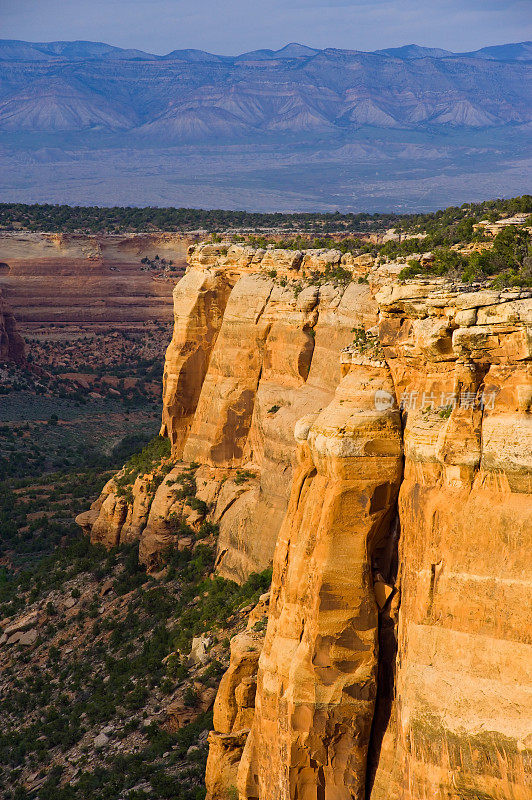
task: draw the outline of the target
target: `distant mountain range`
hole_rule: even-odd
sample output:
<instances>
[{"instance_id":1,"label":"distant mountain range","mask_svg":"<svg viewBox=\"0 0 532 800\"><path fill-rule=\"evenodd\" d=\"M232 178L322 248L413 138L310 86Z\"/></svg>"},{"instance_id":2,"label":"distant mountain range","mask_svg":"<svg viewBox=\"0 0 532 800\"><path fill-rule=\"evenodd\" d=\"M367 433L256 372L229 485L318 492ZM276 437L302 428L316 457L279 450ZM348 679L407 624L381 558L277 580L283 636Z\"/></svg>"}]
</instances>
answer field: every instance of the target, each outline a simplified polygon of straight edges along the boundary
<instances>
[{"instance_id":1,"label":"distant mountain range","mask_svg":"<svg viewBox=\"0 0 532 800\"><path fill-rule=\"evenodd\" d=\"M109 131L129 132L150 142L224 142L299 135L306 139L333 135L366 126L405 129L452 127L469 129L522 124L532 120L528 76L532 59L532 43L507 44L462 54L414 45L370 52L333 49L320 50L292 43L277 51L259 50L232 57L215 55L198 50L177 50L162 56L90 42L34 43L0 40L0 131L22 132Z\"/></svg>"},{"instance_id":2,"label":"distant mountain range","mask_svg":"<svg viewBox=\"0 0 532 800\"><path fill-rule=\"evenodd\" d=\"M292 42L279 50L262 49L230 57L187 48L160 55L93 42L26 42L0 39L0 199L85 204L167 205L275 210L422 210L485 197L521 194L528 190L531 93L532 42L506 44L466 53L410 45L371 52L330 48L321 50Z\"/></svg>"}]
</instances>

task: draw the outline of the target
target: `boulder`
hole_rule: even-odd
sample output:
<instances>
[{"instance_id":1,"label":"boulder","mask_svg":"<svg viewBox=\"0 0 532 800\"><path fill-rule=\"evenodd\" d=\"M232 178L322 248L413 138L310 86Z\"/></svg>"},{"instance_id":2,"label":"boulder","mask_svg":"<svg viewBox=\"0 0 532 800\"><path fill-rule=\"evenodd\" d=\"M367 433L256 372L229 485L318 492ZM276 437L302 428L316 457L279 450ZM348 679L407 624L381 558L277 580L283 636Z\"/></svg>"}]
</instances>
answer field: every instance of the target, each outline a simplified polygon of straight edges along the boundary
<instances>
[{"instance_id":1,"label":"boulder","mask_svg":"<svg viewBox=\"0 0 532 800\"><path fill-rule=\"evenodd\" d=\"M203 635L198 637L194 637L192 641L191 651L188 657L188 662L189 666L204 665L208 663L209 659L209 649L212 643L212 639L208 636Z\"/></svg>"},{"instance_id":2,"label":"boulder","mask_svg":"<svg viewBox=\"0 0 532 800\"><path fill-rule=\"evenodd\" d=\"M106 748L109 744L109 738L106 733L102 732L95 737L93 741L93 744L96 749L101 749Z\"/></svg>"}]
</instances>

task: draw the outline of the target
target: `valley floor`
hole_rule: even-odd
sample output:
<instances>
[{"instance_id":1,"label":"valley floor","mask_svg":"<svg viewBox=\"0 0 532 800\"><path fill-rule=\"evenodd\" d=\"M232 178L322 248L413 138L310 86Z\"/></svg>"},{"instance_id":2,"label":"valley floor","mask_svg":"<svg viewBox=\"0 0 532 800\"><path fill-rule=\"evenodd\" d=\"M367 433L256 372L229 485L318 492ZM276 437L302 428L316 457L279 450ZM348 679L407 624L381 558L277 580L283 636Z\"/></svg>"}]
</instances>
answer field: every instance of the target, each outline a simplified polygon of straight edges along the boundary
<instances>
[{"instance_id":1,"label":"valley floor","mask_svg":"<svg viewBox=\"0 0 532 800\"><path fill-rule=\"evenodd\" d=\"M140 147L136 141L130 143L134 151L110 137L91 140L91 135L66 137L60 148L57 137L0 135L0 163L3 181L2 201L67 203L73 205L143 205L275 211L411 212L431 210L491 196L511 196L528 192L530 162L521 128L510 129L439 134L436 138L414 132L363 128L344 139L311 143L227 144L222 147L203 145Z\"/></svg>"}]
</instances>

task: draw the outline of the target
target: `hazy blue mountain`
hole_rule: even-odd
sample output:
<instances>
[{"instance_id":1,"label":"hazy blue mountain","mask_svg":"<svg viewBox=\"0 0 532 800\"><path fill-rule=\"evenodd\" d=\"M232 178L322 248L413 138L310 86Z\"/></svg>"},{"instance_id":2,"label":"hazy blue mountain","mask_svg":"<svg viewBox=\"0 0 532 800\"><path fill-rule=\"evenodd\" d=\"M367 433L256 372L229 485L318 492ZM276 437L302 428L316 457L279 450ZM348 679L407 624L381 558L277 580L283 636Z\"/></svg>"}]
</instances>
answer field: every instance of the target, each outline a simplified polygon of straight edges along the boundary
<instances>
[{"instance_id":1,"label":"hazy blue mountain","mask_svg":"<svg viewBox=\"0 0 532 800\"><path fill-rule=\"evenodd\" d=\"M455 55L451 52L440 48L428 48L413 44L395 48L389 48L376 51L377 53L403 59L434 58L440 58Z\"/></svg>"},{"instance_id":2,"label":"hazy blue mountain","mask_svg":"<svg viewBox=\"0 0 532 800\"><path fill-rule=\"evenodd\" d=\"M527 42L508 44L497 46L486 47L470 53L465 53L464 55L488 59L503 61L532 61L532 42L528 41Z\"/></svg>"},{"instance_id":3,"label":"hazy blue mountain","mask_svg":"<svg viewBox=\"0 0 532 800\"><path fill-rule=\"evenodd\" d=\"M62 41L43 43L33 43L16 40L0 40L0 60L33 61L57 60L114 59L134 59L153 60L154 56L139 50L131 49L124 49L103 43L86 41Z\"/></svg>"},{"instance_id":4,"label":"hazy blue mountain","mask_svg":"<svg viewBox=\"0 0 532 800\"><path fill-rule=\"evenodd\" d=\"M161 57L156 56L152 56L153 61L154 60L174 61L173 60L190 62L193 63L208 63L215 62L222 63L230 59L226 57L220 56L196 49L183 49L181 50L175 50Z\"/></svg>"},{"instance_id":5,"label":"hazy blue mountain","mask_svg":"<svg viewBox=\"0 0 532 800\"><path fill-rule=\"evenodd\" d=\"M261 50L230 58L193 50L177 50L162 57L91 42L30 43L9 41L0 43L0 131L124 130L158 141L225 141L294 135L307 137L339 134L365 126L402 129L443 127L480 128L526 123L531 120L527 81L531 63L524 61L528 45L507 45L461 56L442 50L411 45L372 53L334 49L317 50L294 42L277 51Z\"/></svg>"},{"instance_id":6,"label":"hazy blue mountain","mask_svg":"<svg viewBox=\"0 0 532 800\"><path fill-rule=\"evenodd\" d=\"M288 179L302 183L294 202L317 195L311 181L325 161L332 160L330 174L320 177L320 194L330 189L332 205L358 202L361 185L394 183L393 195L410 194L413 180L438 181L437 172L445 164L445 180L456 183L473 165L477 178L467 180L467 187L479 185L481 173L495 175L499 167L511 176L512 187L521 181L522 162L512 167L526 150L532 118L530 98L531 42L507 44L462 54L413 44L371 52L333 48L317 49L293 42L276 51L263 49L232 56L221 56L194 49L179 49L162 56L85 41L36 43L0 39L0 164L8 178L3 192L39 185L39 198L58 177L58 170L41 175L45 165L65 157L76 176L94 158L91 175L66 181L68 186L95 178L105 203L120 184L112 179L113 165L137 170L139 201L168 203L169 191L155 188L148 198L144 175L155 175L179 159L187 149L180 177L194 164L216 163L222 177L217 181L232 190L205 204L234 204L234 196L252 198L270 185L286 185ZM235 181L240 168L247 193L238 194ZM508 178L494 183L493 194L503 194ZM198 187L198 166L191 177ZM281 152L287 157L281 170Z\"/></svg>"}]
</instances>

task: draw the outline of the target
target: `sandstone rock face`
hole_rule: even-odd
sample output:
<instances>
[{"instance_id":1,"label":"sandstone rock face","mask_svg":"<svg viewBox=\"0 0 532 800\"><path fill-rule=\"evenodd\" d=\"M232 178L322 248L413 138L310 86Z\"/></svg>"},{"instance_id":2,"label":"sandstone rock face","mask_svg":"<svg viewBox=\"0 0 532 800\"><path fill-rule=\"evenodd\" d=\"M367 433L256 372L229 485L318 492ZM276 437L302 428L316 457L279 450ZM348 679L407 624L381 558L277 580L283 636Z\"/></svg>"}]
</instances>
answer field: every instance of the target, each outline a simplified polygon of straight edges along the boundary
<instances>
[{"instance_id":1,"label":"sandstone rock face","mask_svg":"<svg viewBox=\"0 0 532 800\"><path fill-rule=\"evenodd\" d=\"M174 334L166 354L163 391L163 420L161 433L166 433L171 441L174 455L180 457L192 422L211 355L222 321L227 300L230 290L230 285L225 276L206 269L198 269L189 271L174 289Z\"/></svg>"},{"instance_id":2,"label":"sandstone rock face","mask_svg":"<svg viewBox=\"0 0 532 800\"><path fill-rule=\"evenodd\" d=\"M339 385L333 402L308 426L298 426L299 451L289 508L276 547L268 629L260 663L255 718L239 771L239 791L246 798L286 798L330 796L340 798L364 798L366 763L376 692L378 612L373 592L372 560L387 541L402 470L402 441L399 409L375 409L375 391L394 391L387 366L373 367L364 363L352 366Z\"/></svg>"},{"instance_id":3,"label":"sandstone rock face","mask_svg":"<svg viewBox=\"0 0 532 800\"><path fill-rule=\"evenodd\" d=\"M192 641L191 650L189 657L189 662L191 665L208 663L209 658L208 655L208 651L212 641L209 637L203 636L198 637L194 637Z\"/></svg>"},{"instance_id":4,"label":"sandstone rock face","mask_svg":"<svg viewBox=\"0 0 532 800\"><path fill-rule=\"evenodd\" d=\"M163 430L171 437L175 465L154 491L149 475L139 478L127 503L109 483L99 501L80 520L94 540L110 544L140 536L140 557L152 568L168 545L193 546L192 540L176 541L169 522L178 517L196 527L201 517L172 487L188 469L194 474L196 496L208 506L208 518L219 525L217 571L238 581L274 562L266 635L256 613L231 646L231 663L217 694L207 773L208 800L298 800L524 800L530 796L532 653L529 614L532 591L529 556L532 544L532 297L525 290L472 289L442 281L397 282L398 265L377 266L332 252L267 251L219 243L191 248L188 271L175 292L175 332L166 358ZM304 283L302 273L326 271L331 266L352 270L355 280L345 285Z\"/></svg>"},{"instance_id":5,"label":"sandstone rock face","mask_svg":"<svg viewBox=\"0 0 532 800\"><path fill-rule=\"evenodd\" d=\"M375 307L367 287L353 285L345 289L330 286L310 287L299 294L260 276L246 276L237 281L230 298L184 452L184 458L222 468L245 466L255 472L256 480L222 513L216 513L220 528L218 569L222 575L240 580L252 572L266 567L271 560L278 531L287 506L295 445L293 437L294 423L303 415L317 411L328 403L341 377L339 352L352 338L353 320L370 324L376 321Z\"/></svg>"},{"instance_id":6,"label":"sandstone rock face","mask_svg":"<svg viewBox=\"0 0 532 800\"><path fill-rule=\"evenodd\" d=\"M213 720L215 730L209 734L209 754L206 773L207 800L231 800L235 796L238 768L254 717L255 697L257 685L258 663L264 640L264 625L268 611L269 595L264 595L250 614L246 630L231 639L231 658L229 668L221 680L214 706Z\"/></svg>"},{"instance_id":7,"label":"sandstone rock face","mask_svg":"<svg viewBox=\"0 0 532 800\"><path fill-rule=\"evenodd\" d=\"M7 362L24 363L25 349L24 341L17 329L15 318L10 308L4 301L1 289L0 290L0 363Z\"/></svg>"},{"instance_id":8,"label":"sandstone rock face","mask_svg":"<svg viewBox=\"0 0 532 800\"><path fill-rule=\"evenodd\" d=\"M114 547L120 543L120 534L126 520L128 513L128 505L124 497L117 496L114 491L110 491L103 500L98 515L91 524L91 540L95 543L100 543L107 547ZM91 508L89 512L85 512L86 516L77 519L78 524L85 525L89 516L95 509Z\"/></svg>"},{"instance_id":9,"label":"sandstone rock face","mask_svg":"<svg viewBox=\"0 0 532 800\"><path fill-rule=\"evenodd\" d=\"M341 378L340 352L352 339L353 324L370 327L377 322L376 307L368 285L282 286L270 273L297 279L303 256L299 251L267 251L221 244L202 244L189 250L189 270L174 289L174 333L165 358L162 432L171 439L173 457L211 467L208 496L201 495L202 480L198 481L199 496L213 507L212 518L220 527L217 568L220 574L240 581L269 565L289 498L295 443L292 431L297 420L326 406ZM140 554L145 563L155 567L158 555L174 541L163 523L168 514L176 511L163 484L156 492L148 519L123 508L123 501L113 495L78 519L97 541L122 541L140 536ZM327 251L318 251L324 264L339 260L339 253L327 258ZM245 469L246 481L234 484L235 469ZM133 509L140 505L137 487L133 487ZM132 513L138 523L131 527Z\"/></svg>"},{"instance_id":10,"label":"sandstone rock face","mask_svg":"<svg viewBox=\"0 0 532 800\"><path fill-rule=\"evenodd\" d=\"M380 299L382 312L381 335L398 395L403 398L405 425L405 473L399 496L401 605L399 614L397 674L389 724L384 729L385 713L380 717L370 781L372 798L452 798L475 797L520 799L529 796L532 735L529 712L532 684L530 627L525 610L531 606L532 586L529 555L532 545L532 377L530 359L530 329L532 306L530 298L512 299L512 292L445 293L438 287L425 287L404 286L400 298L386 291Z\"/></svg>"},{"instance_id":11,"label":"sandstone rock face","mask_svg":"<svg viewBox=\"0 0 532 800\"><path fill-rule=\"evenodd\" d=\"M467 292L425 283L382 287L375 298L380 307L379 350L359 357L354 346L342 353L346 376L338 387L335 400L320 414L301 419L295 427L299 463L293 479L291 502L277 541L268 628L259 664L254 720L237 768L238 797L261 800L329 797L416 800L526 798L530 793L531 734L529 708L532 687L530 626L526 615L532 599L532 579L528 557L532 544L532 479L530 330L532 301L524 292ZM360 437L370 405L371 414L401 415L402 424L378 437L370 424ZM231 763L243 744L225 739L220 763ZM372 589L397 585L378 614ZM362 503L381 512L380 535L372 536L370 518ZM213 734L209 776L215 786L217 741ZM404 448L404 471L387 447ZM361 427L345 424L350 408ZM218 702L232 706L223 689ZM370 282L378 289L381 276L374 274ZM370 392L365 398L357 380ZM361 483L346 482L355 475Z\"/></svg>"},{"instance_id":12,"label":"sandstone rock face","mask_svg":"<svg viewBox=\"0 0 532 800\"><path fill-rule=\"evenodd\" d=\"M270 326L264 318L264 311L273 287L273 281L254 276L245 276L238 281L233 290L226 308L221 331L211 357L208 370L201 389L194 419L184 450L184 459L215 465L234 466L241 463L245 444L251 423L255 395L262 365L262 354Z\"/></svg>"}]
</instances>

